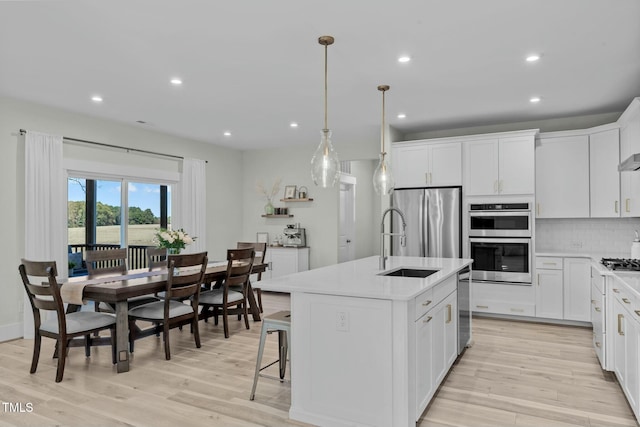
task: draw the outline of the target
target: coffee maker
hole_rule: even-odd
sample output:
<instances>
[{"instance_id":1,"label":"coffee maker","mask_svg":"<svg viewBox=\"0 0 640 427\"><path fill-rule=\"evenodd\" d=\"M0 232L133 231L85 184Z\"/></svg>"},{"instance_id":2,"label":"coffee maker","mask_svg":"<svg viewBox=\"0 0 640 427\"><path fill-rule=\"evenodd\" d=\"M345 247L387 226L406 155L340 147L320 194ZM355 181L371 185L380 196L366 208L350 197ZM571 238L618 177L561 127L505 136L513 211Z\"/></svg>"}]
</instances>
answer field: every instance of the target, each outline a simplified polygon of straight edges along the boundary
<instances>
[{"instance_id":1,"label":"coffee maker","mask_svg":"<svg viewBox=\"0 0 640 427\"><path fill-rule=\"evenodd\" d=\"M288 247L306 247L306 238L305 229L299 227L299 224L288 224L284 230L284 241L283 246Z\"/></svg>"}]
</instances>

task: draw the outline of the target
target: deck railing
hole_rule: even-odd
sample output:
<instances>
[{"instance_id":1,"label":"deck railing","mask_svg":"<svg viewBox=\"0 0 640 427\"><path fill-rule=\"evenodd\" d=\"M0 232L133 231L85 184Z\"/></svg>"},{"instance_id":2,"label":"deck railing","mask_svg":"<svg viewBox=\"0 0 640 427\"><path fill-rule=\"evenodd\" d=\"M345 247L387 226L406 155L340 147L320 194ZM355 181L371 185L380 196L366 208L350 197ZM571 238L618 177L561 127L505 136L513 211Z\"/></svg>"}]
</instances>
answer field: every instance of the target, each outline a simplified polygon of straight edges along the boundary
<instances>
[{"instance_id":1,"label":"deck railing","mask_svg":"<svg viewBox=\"0 0 640 427\"><path fill-rule=\"evenodd\" d=\"M128 248L128 268L131 269L147 268L147 257L146 255L148 246L142 245L130 245ZM68 253L82 253L83 263L84 265L85 253L88 250L96 250L117 249L121 246L117 244L70 244L68 247ZM85 264L82 268L86 268Z\"/></svg>"}]
</instances>

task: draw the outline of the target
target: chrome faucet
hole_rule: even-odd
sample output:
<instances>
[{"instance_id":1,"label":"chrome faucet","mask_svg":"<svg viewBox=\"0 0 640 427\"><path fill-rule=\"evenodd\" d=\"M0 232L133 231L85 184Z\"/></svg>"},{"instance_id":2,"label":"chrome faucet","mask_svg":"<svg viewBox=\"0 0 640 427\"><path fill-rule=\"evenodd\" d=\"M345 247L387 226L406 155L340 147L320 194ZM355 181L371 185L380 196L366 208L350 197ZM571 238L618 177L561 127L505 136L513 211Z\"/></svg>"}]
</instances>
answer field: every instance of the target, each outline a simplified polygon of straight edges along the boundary
<instances>
[{"instance_id":1,"label":"chrome faucet","mask_svg":"<svg viewBox=\"0 0 640 427\"><path fill-rule=\"evenodd\" d=\"M406 244L406 223L404 215L402 211L396 208L392 207L385 210L382 215L381 228L381 246L379 264L379 269L383 271L386 267L386 261L387 257L385 254L385 245L384 241L386 236L400 236L400 244L403 248ZM384 228L384 221L387 214L392 211L397 212L400 216L402 220L402 233L385 233Z\"/></svg>"}]
</instances>

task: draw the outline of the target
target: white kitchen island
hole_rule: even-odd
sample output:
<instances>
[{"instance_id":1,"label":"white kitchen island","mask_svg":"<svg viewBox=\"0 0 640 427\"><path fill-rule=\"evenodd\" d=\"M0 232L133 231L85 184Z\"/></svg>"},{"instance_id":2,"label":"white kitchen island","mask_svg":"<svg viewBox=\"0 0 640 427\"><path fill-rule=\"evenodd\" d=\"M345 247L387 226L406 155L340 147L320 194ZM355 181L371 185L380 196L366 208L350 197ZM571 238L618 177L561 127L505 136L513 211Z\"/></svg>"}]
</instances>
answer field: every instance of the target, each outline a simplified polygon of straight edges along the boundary
<instances>
[{"instance_id":1,"label":"white kitchen island","mask_svg":"<svg viewBox=\"0 0 640 427\"><path fill-rule=\"evenodd\" d=\"M378 266L379 256L366 258L259 282L262 289L290 293L292 317L291 356L291 402L290 415L292 419L324 426L414 426L457 356L457 273L473 262L469 259L402 257L389 257L385 272L400 268L431 269L439 271L426 278L382 276Z\"/></svg>"}]
</instances>

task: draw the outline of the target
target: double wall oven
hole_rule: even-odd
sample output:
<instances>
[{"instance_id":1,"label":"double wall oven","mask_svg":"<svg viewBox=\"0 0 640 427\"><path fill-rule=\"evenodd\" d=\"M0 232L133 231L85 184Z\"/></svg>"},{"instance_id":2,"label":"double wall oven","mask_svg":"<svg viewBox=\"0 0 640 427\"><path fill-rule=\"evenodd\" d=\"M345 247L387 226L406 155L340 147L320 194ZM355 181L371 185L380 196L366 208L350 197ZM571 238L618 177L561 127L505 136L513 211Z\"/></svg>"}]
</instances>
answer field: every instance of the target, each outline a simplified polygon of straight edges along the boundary
<instances>
[{"instance_id":1,"label":"double wall oven","mask_svg":"<svg viewBox=\"0 0 640 427\"><path fill-rule=\"evenodd\" d=\"M469 204L469 233L470 255L474 260L472 274L472 280L479 281L502 282L521 285L532 285L532 215L529 203L493 203L491 204Z\"/></svg>"}]
</instances>

